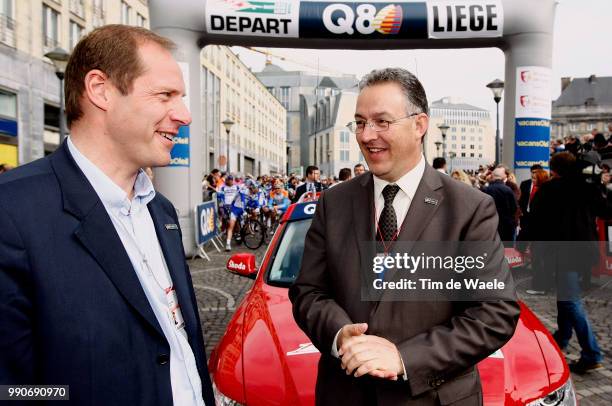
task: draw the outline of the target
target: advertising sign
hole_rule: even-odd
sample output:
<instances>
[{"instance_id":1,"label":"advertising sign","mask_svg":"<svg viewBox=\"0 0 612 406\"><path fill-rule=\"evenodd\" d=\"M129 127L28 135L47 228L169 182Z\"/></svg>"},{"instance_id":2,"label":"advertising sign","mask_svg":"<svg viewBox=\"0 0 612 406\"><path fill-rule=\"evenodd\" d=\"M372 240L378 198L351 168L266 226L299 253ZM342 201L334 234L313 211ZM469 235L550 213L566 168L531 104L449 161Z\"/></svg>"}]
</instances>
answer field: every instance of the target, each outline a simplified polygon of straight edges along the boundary
<instances>
[{"instance_id":1,"label":"advertising sign","mask_svg":"<svg viewBox=\"0 0 612 406\"><path fill-rule=\"evenodd\" d=\"M171 160L169 166L172 167L190 167L190 131L189 126L183 126L179 128L177 136L173 137L174 145L173 149L171 151ZM189 68L187 63L183 62L177 62L182 72L185 85L185 89L189 89ZM188 109L190 105L189 94L187 93L183 100Z\"/></svg>"},{"instance_id":2,"label":"advertising sign","mask_svg":"<svg viewBox=\"0 0 612 406\"><path fill-rule=\"evenodd\" d=\"M300 38L352 38L367 39L399 37L403 38L420 39L427 38L427 7L425 2L306 2L302 1L300 5L300 24L299 28Z\"/></svg>"},{"instance_id":3,"label":"advertising sign","mask_svg":"<svg viewBox=\"0 0 612 406\"><path fill-rule=\"evenodd\" d=\"M208 0L206 4L206 31L211 34L287 37L298 38L298 23L299 3L291 0L278 1L274 0L260 1L220 0Z\"/></svg>"},{"instance_id":4,"label":"advertising sign","mask_svg":"<svg viewBox=\"0 0 612 406\"><path fill-rule=\"evenodd\" d=\"M534 66L517 67L516 75L515 128L515 169L528 169L536 163L548 168L549 155L551 107L551 82L552 70L549 68Z\"/></svg>"},{"instance_id":5,"label":"advertising sign","mask_svg":"<svg viewBox=\"0 0 612 406\"><path fill-rule=\"evenodd\" d=\"M196 208L196 241L198 245L204 244L209 241L217 235L217 216L216 201L209 201L199 204Z\"/></svg>"},{"instance_id":6,"label":"advertising sign","mask_svg":"<svg viewBox=\"0 0 612 406\"><path fill-rule=\"evenodd\" d=\"M428 11L428 37L434 39L469 38L501 37L503 33L503 13L501 0L492 0L484 1L480 0L464 1L451 1L444 0L440 1L430 1L427 3Z\"/></svg>"}]
</instances>

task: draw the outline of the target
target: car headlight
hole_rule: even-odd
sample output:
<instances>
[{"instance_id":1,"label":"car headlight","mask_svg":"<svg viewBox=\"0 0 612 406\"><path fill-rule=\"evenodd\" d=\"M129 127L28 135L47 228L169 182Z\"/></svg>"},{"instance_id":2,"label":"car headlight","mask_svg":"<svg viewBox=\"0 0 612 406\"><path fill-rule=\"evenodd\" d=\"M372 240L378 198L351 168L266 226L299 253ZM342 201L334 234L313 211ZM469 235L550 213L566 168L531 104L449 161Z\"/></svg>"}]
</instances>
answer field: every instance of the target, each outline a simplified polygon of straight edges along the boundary
<instances>
[{"instance_id":1,"label":"car headlight","mask_svg":"<svg viewBox=\"0 0 612 406\"><path fill-rule=\"evenodd\" d=\"M213 390L216 406L243 406L243 405L226 396L218 390L218 389L214 383L213 384Z\"/></svg>"},{"instance_id":2,"label":"car headlight","mask_svg":"<svg viewBox=\"0 0 612 406\"><path fill-rule=\"evenodd\" d=\"M528 406L577 406L576 399L574 389L570 378L568 381L561 387L544 397L531 402L526 405Z\"/></svg>"}]
</instances>

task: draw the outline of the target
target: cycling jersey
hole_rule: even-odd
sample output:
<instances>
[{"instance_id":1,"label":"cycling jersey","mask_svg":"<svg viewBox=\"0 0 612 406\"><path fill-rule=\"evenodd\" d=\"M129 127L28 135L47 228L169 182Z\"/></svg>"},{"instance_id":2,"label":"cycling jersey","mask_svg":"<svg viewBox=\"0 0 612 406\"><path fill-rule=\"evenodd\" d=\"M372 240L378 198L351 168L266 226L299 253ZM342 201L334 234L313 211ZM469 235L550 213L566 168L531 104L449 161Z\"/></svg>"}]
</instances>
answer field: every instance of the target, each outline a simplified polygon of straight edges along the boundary
<instances>
[{"instance_id":1,"label":"cycling jersey","mask_svg":"<svg viewBox=\"0 0 612 406\"><path fill-rule=\"evenodd\" d=\"M283 211L287 209L291 203L288 197L288 192L282 189L278 189L270 191L270 196L268 202L268 207L272 208L276 205L277 210Z\"/></svg>"}]
</instances>

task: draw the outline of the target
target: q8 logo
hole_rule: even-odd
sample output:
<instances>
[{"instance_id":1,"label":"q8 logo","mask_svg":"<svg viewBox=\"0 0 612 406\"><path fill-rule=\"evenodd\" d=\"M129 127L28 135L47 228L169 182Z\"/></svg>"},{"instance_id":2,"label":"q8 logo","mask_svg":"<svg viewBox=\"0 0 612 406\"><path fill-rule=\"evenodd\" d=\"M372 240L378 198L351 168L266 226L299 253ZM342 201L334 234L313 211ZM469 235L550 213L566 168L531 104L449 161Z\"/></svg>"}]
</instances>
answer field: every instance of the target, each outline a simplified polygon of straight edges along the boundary
<instances>
[{"instance_id":1,"label":"q8 logo","mask_svg":"<svg viewBox=\"0 0 612 406\"><path fill-rule=\"evenodd\" d=\"M372 34L376 31L382 34L397 34L400 30L402 22L402 7L398 5L388 5L377 12L376 7L372 4L361 4L357 6L355 10L347 4L338 4L328 5L323 12L323 21L324 25L331 33L338 34L346 34L353 35L355 30L362 35Z\"/></svg>"}]
</instances>

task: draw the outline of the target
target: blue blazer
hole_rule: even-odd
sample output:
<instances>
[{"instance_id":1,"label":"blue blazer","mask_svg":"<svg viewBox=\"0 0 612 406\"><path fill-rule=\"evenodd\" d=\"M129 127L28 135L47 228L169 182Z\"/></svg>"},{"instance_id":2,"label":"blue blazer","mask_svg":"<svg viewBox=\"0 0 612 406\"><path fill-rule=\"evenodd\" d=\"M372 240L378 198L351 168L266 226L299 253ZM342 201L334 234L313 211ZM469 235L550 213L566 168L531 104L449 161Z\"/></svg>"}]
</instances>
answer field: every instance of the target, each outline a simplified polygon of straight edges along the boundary
<instances>
[{"instance_id":1,"label":"blue blazer","mask_svg":"<svg viewBox=\"0 0 612 406\"><path fill-rule=\"evenodd\" d=\"M60 403L79 405L172 405L169 356L170 349L126 252L102 203L63 143L57 151L49 156L0 175L0 384L46 384L69 385L70 402ZM179 224L174 206L158 192L148 206L180 303L190 344L195 356L202 383L204 401L209 406L214 406L213 391L207 367L203 337L192 281L185 260L180 229L166 229L165 224Z\"/></svg>"}]
</instances>

